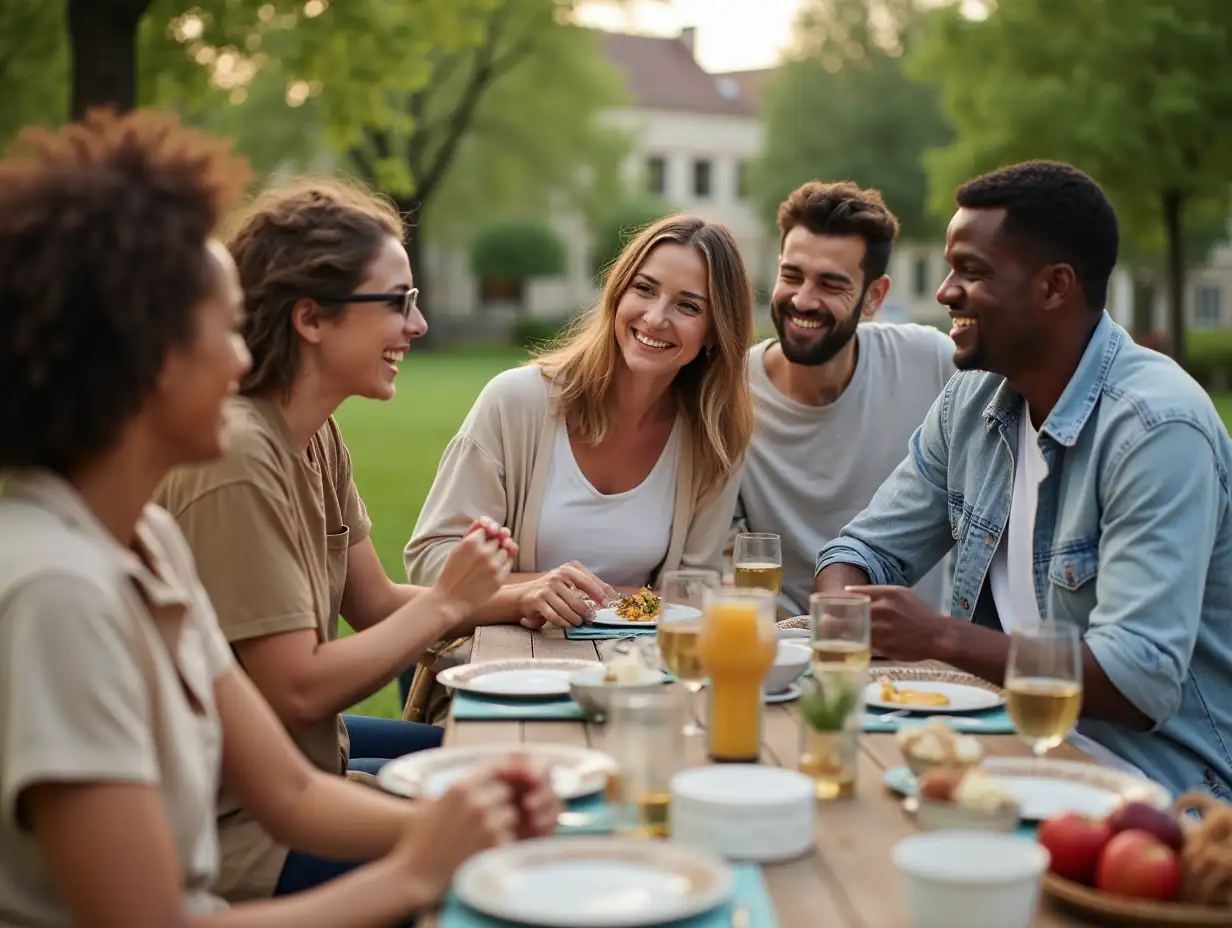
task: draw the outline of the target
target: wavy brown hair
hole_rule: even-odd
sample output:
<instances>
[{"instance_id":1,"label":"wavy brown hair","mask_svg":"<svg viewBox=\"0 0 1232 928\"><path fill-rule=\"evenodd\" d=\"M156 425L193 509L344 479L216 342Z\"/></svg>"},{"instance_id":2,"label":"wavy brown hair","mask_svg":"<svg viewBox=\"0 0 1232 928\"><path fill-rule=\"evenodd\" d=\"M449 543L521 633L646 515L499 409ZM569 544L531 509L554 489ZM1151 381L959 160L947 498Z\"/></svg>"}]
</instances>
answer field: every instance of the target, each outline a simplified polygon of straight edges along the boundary
<instances>
[{"instance_id":1,"label":"wavy brown hair","mask_svg":"<svg viewBox=\"0 0 1232 928\"><path fill-rule=\"evenodd\" d=\"M616 307L653 248L668 242L695 248L707 266L711 320L716 340L715 349L701 353L678 373L673 384L681 409L692 428L703 492L716 488L737 469L753 435L753 410L747 382L747 354L753 338L753 289L736 243L726 226L686 215L673 215L651 224L630 241L610 269L597 305L529 363L542 367L560 387L556 409L583 440L594 445L603 440L610 426L608 400L620 354L615 332Z\"/></svg>"},{"instance_id":2,"label":"wavy brown hair","mask_svg":"<svg viewBox=\"0 0 1232 928\"><path fill-rule=\"evenodd\" d=\"M174 115L142 110L120 116L104 108L54 132L26 129L0 165L0 410L0 466L41 466L65 474L110 448L156 386L170 348L191 344L197 329L197 309L219 284L206 244L221 216L239 200L250 175L247 162L230 156L230 143L181 125Z\"/></svg>"},{"instance_id":3,"label":"wavy brown hair","mask_svg":"<svg viewBox=\"0 0 1232 928\"><path fill-rule=\"evenodd\" d=\"M886 205L879 191L871 188L863 189L851 181L824 183L815 179L798 187L782 202L776 214L781 246L790 230L801 225L814 235L833 236L860 236L866 244L866 252L860 264L867 283L883 276L887 271L893 245L899 233L899 222Z\"/></svg>"},{"instance_id":4,"label":"wavy brown hair","mask_svg":"<svg viewBox=\"0 0 1232 928\"><path fill-rule=\"evenodd\" d=\"M334 178L302 177L288 184L264 190L229 223L228 247L237 265L245 295L246 315L241 331L252 356L252 366L241 382L241 392L248 396L287 396L299 371L299 337L293 322L293 309L301 299L312 299L326 318L338 318L347 308L338 298L356 291L387 237L404 238L403 221L393 205L357 183Z\"/></svg>"}]
</instances>

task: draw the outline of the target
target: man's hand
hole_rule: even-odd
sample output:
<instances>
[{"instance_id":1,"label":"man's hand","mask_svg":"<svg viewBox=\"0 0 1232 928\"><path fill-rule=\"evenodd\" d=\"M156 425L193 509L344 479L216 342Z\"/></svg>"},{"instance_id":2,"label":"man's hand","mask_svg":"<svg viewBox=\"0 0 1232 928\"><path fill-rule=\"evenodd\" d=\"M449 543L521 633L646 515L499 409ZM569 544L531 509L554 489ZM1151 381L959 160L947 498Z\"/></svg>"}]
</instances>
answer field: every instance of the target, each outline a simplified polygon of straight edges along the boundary
<instances>
[{"instance_id":1,"label":"man's hand","mask_svg":"<svg viewBox=\"0 0 1232 928\"><path fill-rule=\"evenodd\" d=\"M872 650L891 660L909 662L941 658L939 643L944 639L956 639L972 628L969 623L938 612L926 604L909 588L897 586L853 586L846 587L847 592L870 596L870 633Z\"/></svg>"}]
</instances>

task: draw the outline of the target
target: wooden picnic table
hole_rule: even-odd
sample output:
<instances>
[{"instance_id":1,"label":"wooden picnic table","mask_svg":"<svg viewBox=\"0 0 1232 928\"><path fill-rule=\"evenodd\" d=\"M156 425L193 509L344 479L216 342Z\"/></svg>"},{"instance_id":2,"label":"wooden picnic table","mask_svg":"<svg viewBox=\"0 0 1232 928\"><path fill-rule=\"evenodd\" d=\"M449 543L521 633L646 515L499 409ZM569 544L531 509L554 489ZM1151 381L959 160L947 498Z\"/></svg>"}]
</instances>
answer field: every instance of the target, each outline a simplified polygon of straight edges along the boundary
<instances>
[{"instance_id":1,"label":"wooden picnic table","mask_svg":"<svg viewBox=\"0 0 1232 928\"><path fill-rule=\"evenodd\" d=\"M883 786L883 771L904 762L892 734L862 734L856 798L818 804L814 851L807 856L787 863L763 865L763 874L782 928L901 928L907 924L899 877L891 862L891 847L918 829L901 811L901 798ZM605 748L606 726L582 721L456 721L451 717L445 725L445 745L548 743ZM487 626L477 630L471 661L532 657L598 660L600 640L570 640L558 628L531 632L518 626ZM799 737L793 703L765 706L762 762L795 768ZM1016 735L982 735L978 736L988 756L1031 756L1027 747ZM1035 923L1038 928L1077 928L1090 925L1059 909L1044 896ZM706 764L703 738L688 739L687 765ZM1067 743L1050 752L1050 757L1090 761L1090 757Z\"/></svg>"}]
</instances>

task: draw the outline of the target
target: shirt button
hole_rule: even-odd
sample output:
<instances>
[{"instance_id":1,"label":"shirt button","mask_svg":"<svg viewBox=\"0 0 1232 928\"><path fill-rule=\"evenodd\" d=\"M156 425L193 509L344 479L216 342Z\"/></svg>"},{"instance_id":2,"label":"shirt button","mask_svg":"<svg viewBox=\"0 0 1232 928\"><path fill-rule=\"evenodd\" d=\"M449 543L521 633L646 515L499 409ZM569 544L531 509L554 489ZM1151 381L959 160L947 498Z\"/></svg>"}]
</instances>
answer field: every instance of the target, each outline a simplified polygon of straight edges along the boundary
<instances>
[{"instance_id":1,"label":"shirt button","mask_svg":"<svg viewBox=\"0 0 1232 928\"><path fill-rule=\"evenodd\" d=\"M990 546L994 544L994 538L989 534L986 538L986 544Z\"/></svg>"},{"instance_id":2,"label":"shirt button","mask_svg":"<svg viewBox=\"0 0 1232 928\"><path fill-rule=\"evenodd\" d=\"M969 601L965 598L963 598L960 603L962 608L965 610L969 610Z\"/></svg>"}]
</instances>

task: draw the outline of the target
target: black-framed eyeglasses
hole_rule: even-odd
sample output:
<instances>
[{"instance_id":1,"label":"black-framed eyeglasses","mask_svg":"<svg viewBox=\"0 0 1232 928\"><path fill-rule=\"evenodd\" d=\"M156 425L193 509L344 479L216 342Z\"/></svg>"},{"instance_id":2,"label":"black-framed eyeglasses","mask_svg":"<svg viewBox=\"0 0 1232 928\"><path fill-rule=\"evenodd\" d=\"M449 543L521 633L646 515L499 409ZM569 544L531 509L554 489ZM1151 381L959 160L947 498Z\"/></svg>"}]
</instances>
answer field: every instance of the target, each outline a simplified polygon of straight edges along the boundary
<instances>
[{"instance_id":1,"label":"black-framed eyeglasses","mask_svg":"<svg viewBox=\"0 0 1232 928\"><path fill-rule=\"evenodd\" d=\"M386 303L397 308L404 320L409 318L417 306L418 288L413 288L406 291L396 291L384 293L352 293L338 297L335 302L344 303Z\"/></svg>"}]
</instances>

